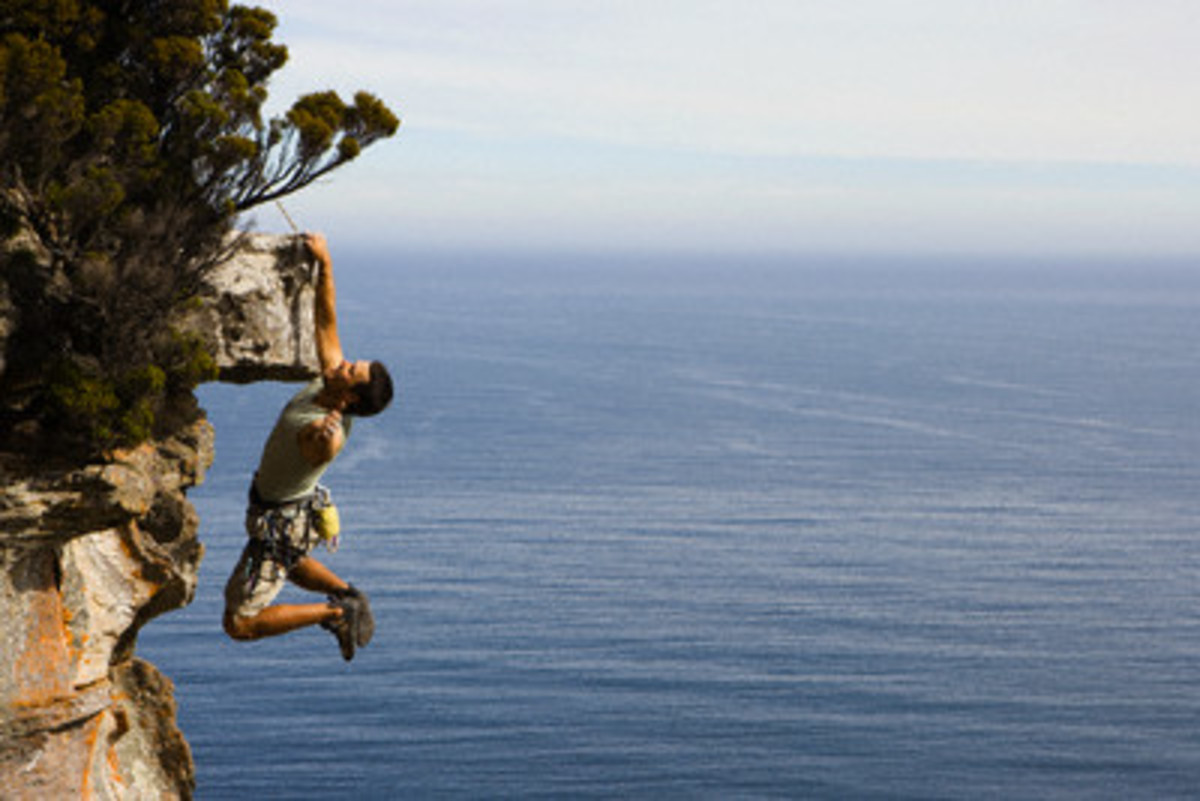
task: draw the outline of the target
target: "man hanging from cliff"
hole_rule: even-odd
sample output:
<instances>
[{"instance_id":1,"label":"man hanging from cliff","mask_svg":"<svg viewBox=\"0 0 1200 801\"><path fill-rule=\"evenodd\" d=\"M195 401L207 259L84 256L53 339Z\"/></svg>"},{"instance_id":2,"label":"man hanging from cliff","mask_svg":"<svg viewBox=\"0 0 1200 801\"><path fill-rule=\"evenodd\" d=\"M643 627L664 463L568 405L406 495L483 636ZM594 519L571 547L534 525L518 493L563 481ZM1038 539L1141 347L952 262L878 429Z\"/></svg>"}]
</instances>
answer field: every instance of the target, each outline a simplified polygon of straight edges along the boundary
<instances>
[{"instance_id":1,"label":"man hanging from cliff","mask_svg":"<svg viewBox=\"0 0 1200 801\"><path fill-rule=\"evenodd\" d=\"M353 418L375 415L389 404L393 391L389 374L380 362L346 361L338 336L332 262L325 239L318 235L307 235L306 244L319 265L314 306L315 336L321 375L296 394L284 408L263 449L260 464L252 482L246 521L249 541L226 586L225 632L236 640L251 640L278 635L311 625L320 625L336 635L344 660L352 660L356 648L365 646L372 637L374 623L366 596L310 555L320 541L335 549L338 523L327 490L316 483L347 441ZM325 594L327 602L272 605L287 580L308 591Z\"/></svg>"}]
</instances>

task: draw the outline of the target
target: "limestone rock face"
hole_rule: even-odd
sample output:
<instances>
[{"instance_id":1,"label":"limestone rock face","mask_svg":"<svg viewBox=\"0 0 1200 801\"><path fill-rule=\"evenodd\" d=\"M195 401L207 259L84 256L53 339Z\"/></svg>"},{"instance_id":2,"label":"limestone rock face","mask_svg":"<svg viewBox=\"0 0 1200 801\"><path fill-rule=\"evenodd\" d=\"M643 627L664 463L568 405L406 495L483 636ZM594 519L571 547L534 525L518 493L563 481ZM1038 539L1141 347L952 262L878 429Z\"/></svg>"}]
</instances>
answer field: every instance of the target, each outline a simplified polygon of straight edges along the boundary
<instances>
[{"instance_id":1,"label":"limestone rock face","mask_svg":"<svg viewBox=\"0 0 1200 801\"><path fill-rule=\"evenodd\" d=\"M153 617L191 602L203 548L197 537L198 519L182 492L200 482L213 456L213 431L200 417L176 437L116 454L111 462L74 467L37 465L9 453L0 458L0 610L0 783L6 798L185 798L191 795L194 779L189 749L175 726L171 683L133 655L138 630Z\"/></svg>"},{"instance_id":2,"label":"limestone rock face","mask_svg":"<svg viewBox=\"0 0 1200 801\"><path fill-rule=\"evenodd\" d=\"M204 547L197 538L199 520L185 492L200 482L213 458L214 433L200 411L171 437L111 455L99 463L53 463L21 454L0 452L0 799L188 799L194 794L194 769L189 748L176 723L172 682L134 654L139 630L152 619L192 601ZM312 337L312 271L296 238L259 236L249 238L235 256L212 272L202 295L175 318L176 326L204 334L218 356L222 380L301 379L315 374L317 362ZM19 313L0 290L0 355L9 324Z\"/></svg>"},{"instance_id":3,"label":"limestone rock face","mask_svg":"<svg viewBox=\"0 0 1200 801\"><path fill-rule=\"evenodd\" d=\"M243 382L262 380L301 380L317 375L318 369L313 333L313 307L315 267L300 236L242 234L232 256L207 274L199 300L183 305L173 320L174 327L201 335L216 357L222 381Z\"/></svg>"}]
</instances>

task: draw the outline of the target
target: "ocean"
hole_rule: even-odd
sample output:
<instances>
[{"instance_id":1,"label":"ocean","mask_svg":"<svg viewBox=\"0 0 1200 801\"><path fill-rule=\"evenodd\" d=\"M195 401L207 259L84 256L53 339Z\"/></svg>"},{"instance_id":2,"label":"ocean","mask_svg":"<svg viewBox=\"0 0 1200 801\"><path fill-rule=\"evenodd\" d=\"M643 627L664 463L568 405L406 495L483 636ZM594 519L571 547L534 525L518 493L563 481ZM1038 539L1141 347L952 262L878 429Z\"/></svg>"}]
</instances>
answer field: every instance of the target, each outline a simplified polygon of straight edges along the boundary
<instances>
[{"instance_id":1,"label":"ocean","mask_svg":"<svg viewBox=\"0 0 1200 801\"><path fill-rule=\"evenodd\" d=\"M328 477L346 529L341 550L324 561L371 595L378 627L374 642L347 665L329 634L316 628L257 643L232 643L220 631L222 585L242 546L245 489L267 432L295 385L205 386L199 396L217 430L217 461L193 496L207 551L194 604L148 625L137 649L176 682L180 724L195 753L199 799L426 798L1182 799L1200 794L1200 547L1195 532L1200 510L1200 264L1178 263L622 256L336 255L343 344L350 356L388 361L399 383L398 401L384 416L361 421Z\"/></svg>"}]
</instances>

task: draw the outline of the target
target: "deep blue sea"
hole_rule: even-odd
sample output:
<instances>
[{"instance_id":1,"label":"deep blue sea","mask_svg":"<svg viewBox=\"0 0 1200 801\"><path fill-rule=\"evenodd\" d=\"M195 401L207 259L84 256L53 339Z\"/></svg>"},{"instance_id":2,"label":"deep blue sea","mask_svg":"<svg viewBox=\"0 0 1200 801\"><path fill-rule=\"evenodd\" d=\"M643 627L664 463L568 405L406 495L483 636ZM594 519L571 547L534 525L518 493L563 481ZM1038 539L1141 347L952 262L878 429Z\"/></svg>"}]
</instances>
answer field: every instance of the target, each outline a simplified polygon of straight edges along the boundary
<instances>
[{"instance_id":1,"label":"deep blue sea","mask_svg":"<svg viewBox=\"0 0 1200 801\"><path fill-rule=\"evenodd\" d=\"M195 752L199 799L641 798L732 799L1156 799L1197 797L1200 782L1200 264L801 259L336 255L343 343L351 357L379 357L392 364L402 394L387 415L360 422L328 479L342 513L344 544L326 563L371 594L379 628L374 642L347 665L329 634L317 628L254 644L231 643L220 631L222 585L243 544L243 497L263 440L294 385L206 386L200 397L218 431L216 464L194 498L207 551L195 603L145 629L138 650L176 681L180 723Z\"/></svg>"}]
</instances>

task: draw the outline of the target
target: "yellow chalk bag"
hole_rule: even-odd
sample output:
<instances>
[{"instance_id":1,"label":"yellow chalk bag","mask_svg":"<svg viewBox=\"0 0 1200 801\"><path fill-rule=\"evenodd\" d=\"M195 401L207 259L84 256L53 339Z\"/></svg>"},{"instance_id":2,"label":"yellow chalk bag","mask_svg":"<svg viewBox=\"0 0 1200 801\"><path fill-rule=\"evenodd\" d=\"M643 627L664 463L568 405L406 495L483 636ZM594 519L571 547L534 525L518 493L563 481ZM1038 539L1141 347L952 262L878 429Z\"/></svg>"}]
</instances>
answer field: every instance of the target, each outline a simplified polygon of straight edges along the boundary
<instances>
[{"instance_id":1,"label":"yellow chalk bag","mask_svg":"<svg viewBox=\"0 0 1200 801\"><path fill-rule=\"evenodd\" d=\"M330 504L314 509L313 525L320 538L327 543L335 542L340 532L340 519L337 507L331 503Z\"/></svg>"}]
</instances>

